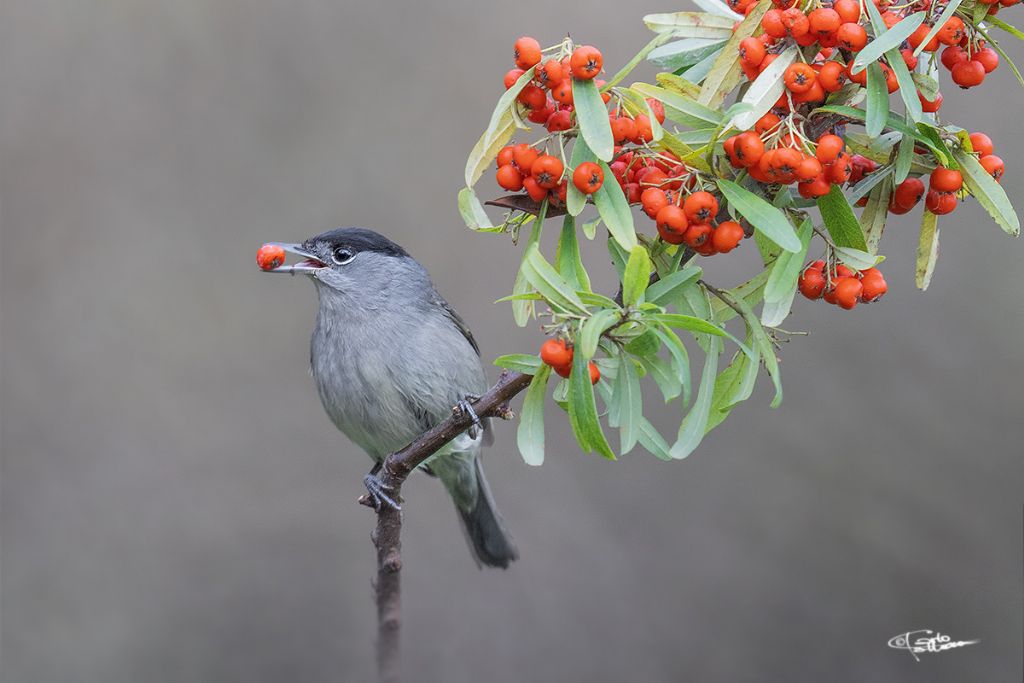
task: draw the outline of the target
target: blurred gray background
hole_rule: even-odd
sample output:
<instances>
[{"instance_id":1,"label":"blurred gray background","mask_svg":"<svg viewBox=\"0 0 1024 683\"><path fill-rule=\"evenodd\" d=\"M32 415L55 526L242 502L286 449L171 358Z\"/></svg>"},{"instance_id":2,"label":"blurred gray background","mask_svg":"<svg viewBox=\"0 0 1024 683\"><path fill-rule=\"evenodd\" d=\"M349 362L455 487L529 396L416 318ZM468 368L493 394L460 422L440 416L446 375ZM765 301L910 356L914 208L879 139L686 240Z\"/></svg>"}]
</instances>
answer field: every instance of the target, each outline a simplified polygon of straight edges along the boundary
<instances>
[{"instance_id":1,"label":"blurred gray background","mask_svg":"<svg viewBox=\"0 0 1024 683\"><path fill-rule=\"evenodd\" d=\"M520 252L505 239L464 230L454 205L465 157L490 115L515 37L528 32L551 45L566 31L603 49L607 65L620 65L649 39L640 15L679 8L670 3L292 2L7 1L0 9L0 182L2 189L2 675L4 682L347 681L373 677L372 514L355 503L370 461L337 433L322 412L306 366L316 298L309 282L259 274L252 257L265 240L296 240L338 225L372 226L404 245L433 271L439 288L472 325L487 358L537 348L539 330L515 328L505 303ZM768 381L689 460L667 464L638 451L614 464L577 452L563 418L551 411L548 462L527 468L514 450L514 424L502 425L486 465L523 559L506 573L475 569L438 482L417 476L407 488L405 668L413 681L1016 681L1021 679L1022 427L1020 415L1024 313L1020 242L1006 238L973 200L942 221L942 256L930 291L914 291L913 260L919 211L891 223L883 248L890 293L883 303L849 312L800 300L787 328L814 331L782 350L786 402L772 411ZM990 132L1009 169L1004 185L1021 205L1024 141L1017 118L1024 95L1005 66L976 91L946 90L945 117ZM890 636L921 627L982 643L921 660L885 647ZM705 263L710 281L734 285L757 265L751 245ZM657 422L671 430L679 408L650 401Z\"/></svg>"}]
</instances>

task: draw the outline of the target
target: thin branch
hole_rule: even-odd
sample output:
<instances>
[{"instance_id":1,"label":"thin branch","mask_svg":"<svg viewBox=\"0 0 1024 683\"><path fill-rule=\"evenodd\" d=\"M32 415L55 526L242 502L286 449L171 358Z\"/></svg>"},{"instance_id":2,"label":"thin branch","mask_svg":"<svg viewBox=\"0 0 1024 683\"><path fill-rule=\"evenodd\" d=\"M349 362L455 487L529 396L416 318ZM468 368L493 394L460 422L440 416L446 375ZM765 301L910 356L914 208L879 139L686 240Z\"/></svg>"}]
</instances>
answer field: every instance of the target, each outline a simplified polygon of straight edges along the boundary
<instances>
[{"instance_id":1,"label":"thin branch","mask_svg":"<svg viewBox=\"0 0 1024 683\"><path fill-rule=\"evenodd\" d=\"M399 639L401 623L400 600L401 592L400 573L402 565L401 554L402 512L384 504L378 511L377 524L371 537L377 549L377 578L375 586L378 615L378 639L377 650L379 679L386 683L398 683L400 676ZM472 416L456 407L450 417L426 432L406 447L390 455L384 460L379 476L395 500L400 500L401 486L410 473L449 442L474 424ZM495 385L470 405L480 418L495 417L506 419L514 417L507 403L530 384L532 376L505 370ZM363 496L359 502L372 506L370 496Z\"/></svg>"}]
</instances>

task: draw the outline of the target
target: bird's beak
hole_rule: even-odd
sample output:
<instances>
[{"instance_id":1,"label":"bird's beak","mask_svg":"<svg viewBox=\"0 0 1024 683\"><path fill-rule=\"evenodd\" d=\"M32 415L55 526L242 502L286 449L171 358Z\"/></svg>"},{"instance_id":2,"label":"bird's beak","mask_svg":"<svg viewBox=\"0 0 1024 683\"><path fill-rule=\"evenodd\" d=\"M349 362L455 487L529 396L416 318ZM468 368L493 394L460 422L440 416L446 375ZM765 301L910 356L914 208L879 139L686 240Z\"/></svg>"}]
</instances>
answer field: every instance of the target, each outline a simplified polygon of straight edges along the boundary
<instances>
[{"instance_id":1,"label":"bird's beak","mask_svg":"<svg viewBox=\"0 0 1024 683\"><path fill-rule=\"evenodd\" d=\"M300 256L303 260L297 263L289 265L285 264L264 272L276 273L299 274L312 274L321 269L326 267L326 265L303 248L301 244L279 243L273 242L267 244L278 246L282 248L287 252Z\"/></svg>"}]
</instances>

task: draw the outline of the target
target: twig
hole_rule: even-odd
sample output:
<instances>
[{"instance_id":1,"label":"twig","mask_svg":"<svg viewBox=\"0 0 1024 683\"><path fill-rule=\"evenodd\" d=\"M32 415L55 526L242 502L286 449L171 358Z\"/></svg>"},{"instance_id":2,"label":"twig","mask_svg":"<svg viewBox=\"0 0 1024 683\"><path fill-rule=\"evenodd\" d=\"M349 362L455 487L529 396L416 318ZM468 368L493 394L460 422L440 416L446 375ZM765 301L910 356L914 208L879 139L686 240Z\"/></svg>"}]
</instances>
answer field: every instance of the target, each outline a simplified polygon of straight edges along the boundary
<instances>
[{"instance_id":1,"label":"twig","mask_svg":"<svg viewBox=\"0 0 1024 683\"><path fill-rule=\"evenodd\" d=\"M735 302L730 296L703 280L699 280L699 283L714 295L735 311L740 317L744 316L744 312Z\"/></svg>"},{"instance_id":2,"label":"twig","mask_svg":"<svg viewBox=\"0 0 1024 683\"><path fill-rule=\"evenodd\" d=\"M402 515L400 511L383 504L378 511L377 524L371 537L377 549L377 579L375 587L378 616L378 639L377 650L379 679L386 683L397 683L400 679L400 663L399 650L401 619L400 604L401 540ZM405 480L417 467L474 423L472 416L455 407L452 416L430 429L406 447L387 456L378 475L382 483L389 488L393 499L399 500L401 487ZM530 384L531 376L505 370L501 375L497 383L471 405L479 418L496 417L507 419L514 417L507 403ZM373 506L368 495L359 499L362 504Z\"/></svg>"}]
</instances>

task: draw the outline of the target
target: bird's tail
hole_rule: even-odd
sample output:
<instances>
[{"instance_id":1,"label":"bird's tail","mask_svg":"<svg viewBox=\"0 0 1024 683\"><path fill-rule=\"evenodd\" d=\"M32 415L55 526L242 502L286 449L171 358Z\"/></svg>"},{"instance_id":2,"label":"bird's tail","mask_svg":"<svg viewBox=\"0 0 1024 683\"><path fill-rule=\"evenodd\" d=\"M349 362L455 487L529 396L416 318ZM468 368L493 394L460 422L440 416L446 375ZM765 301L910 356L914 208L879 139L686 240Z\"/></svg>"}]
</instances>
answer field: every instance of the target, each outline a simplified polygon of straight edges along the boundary
<instances>
[{"instance_id":1,"label":"bird's tail","mask_svg":"<svg viewBox=\"0 0 1024 683\"><path fill-rule=\"evenodd\" d=\"M452 490L461 523L471 550L479 565L494 567L507 568L510 563L518 558L518 551L496 508L491 491L484 474L479 456L473 458L472 474L475 478L476 495L473 504L465 507L459 504L461 496ZM442 481L447 478L441 473Z\"/></svg>"}]
</instances>

